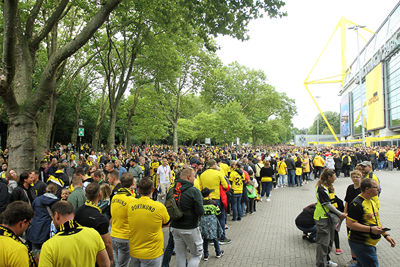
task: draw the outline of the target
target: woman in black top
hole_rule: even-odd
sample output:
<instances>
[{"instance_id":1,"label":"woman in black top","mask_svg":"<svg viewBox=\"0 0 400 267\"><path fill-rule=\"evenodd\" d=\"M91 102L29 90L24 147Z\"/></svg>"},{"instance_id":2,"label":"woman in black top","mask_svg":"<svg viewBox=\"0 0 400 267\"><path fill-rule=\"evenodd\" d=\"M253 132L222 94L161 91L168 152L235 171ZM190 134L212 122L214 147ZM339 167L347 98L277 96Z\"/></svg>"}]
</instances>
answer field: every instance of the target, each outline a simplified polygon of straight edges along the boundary
<instances>
[{"instance_id":1,"label":"woman in black top","mask_svg":"<svg viewBox=\"0 0 400 267\"><path fill-rule=\"evenodd\" d=\"M265 160L264 159L263 165L264 163L264 167L262 167L260 171L261 183L262 188L260 200L262 201L262 198L265 194L268 202L269 200L270 202L270 192L272 188L273 179L272 181L272 179L274 172L273 168L271 166L269 161Z\"/></svg>"}]
</instances>

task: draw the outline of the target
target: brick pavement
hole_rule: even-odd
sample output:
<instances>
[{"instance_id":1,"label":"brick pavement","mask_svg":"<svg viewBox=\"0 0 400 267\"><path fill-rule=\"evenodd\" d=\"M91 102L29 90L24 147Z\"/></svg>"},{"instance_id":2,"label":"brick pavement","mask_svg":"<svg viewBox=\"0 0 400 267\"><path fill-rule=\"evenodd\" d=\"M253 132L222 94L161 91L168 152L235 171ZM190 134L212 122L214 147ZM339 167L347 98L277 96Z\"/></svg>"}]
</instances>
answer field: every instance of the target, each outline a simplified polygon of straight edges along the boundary
<instances>
[{"instance_id":1,"label":"brick pavement","mask_svg":"<svg viewBox=\"0 0 400 267\"><path fill-rule=\"evenodd\" d=\"M316 182L312 181L302 187L278 189L273 190L270 203L265 201L257 204L257 212L244 218L239 222L233 222L228 217L228 224L230 228L227 232L227 236L232 239L232 244L221 246L226 254L220 259L216 259L213 246L209 246L210 256L208 262L202 261L200 265L205 267L222 266L239 266L248 267L268 266L301 267L315 266L315 245L301 239L302 233L295 226L294 221L296 217L304 207L311 203L315 202L314 190ZM395 199L400 191L400 172L387 172L379 171L375 174L380 178L383 190L380 197L381 213L381 221L383 225L392 229L390 233L398 243L399 247L391 248L388 242L382 239L378 244L377 249L380 266L400 266L400 204L400 199ZM332 260L342 266L351 258L350 251L347 241L345 227L342 227L340 234L340 244L345 253L338 256L331 252ZM335 183L335 189L338 196L343 200L347 187L351 182L350 178L338 178ZM175 266L175 259L173 255L170 266Z\"/></svg>"}]
</instances>

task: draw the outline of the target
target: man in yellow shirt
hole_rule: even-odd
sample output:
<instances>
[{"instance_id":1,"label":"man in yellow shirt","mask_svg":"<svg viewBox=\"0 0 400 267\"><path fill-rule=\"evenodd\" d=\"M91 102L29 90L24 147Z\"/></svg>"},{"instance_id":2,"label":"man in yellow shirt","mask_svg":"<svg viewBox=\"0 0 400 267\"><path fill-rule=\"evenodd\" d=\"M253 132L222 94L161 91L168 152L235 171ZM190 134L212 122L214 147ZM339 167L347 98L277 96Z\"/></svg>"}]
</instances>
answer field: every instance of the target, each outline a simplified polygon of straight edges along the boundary
<instances>
[{"instance_id":1,"label":"man in yellow shirt","mask_svg":"<svg viewBox=\"0 0 400 267\"><path fill-rule=\"evenodd\" d=\"M39 267L46 267L50 266L65 267L93 266L96 264L101 267L110 267L110 261L103 241L100 235L95 229L79 225L74 219L74 212L72 204L66 201L59 201L52 205L51 211L53 222L58 231L57 234L45 242L42 246L39 263Z\"/></svg>"},{"instance_id":2,"label":"man in yellow shirt","mask_svg":"<svg viewBox=\"0 0 400 267\"><path fill-rule=\"evenodd\" d=\"M15 201L7 206L6 210L2 213L3 221L0 227L0 266L9 267L29 266L33 261L32 255L28 252L28 248L20 241L19 236L22 236L29 226L34 214L33 210L28 203L21 201Z\"/></svg>"},{"instance_id":3,"label":"man in yellow shirt","mask_svg":"<svg viewBox=\"0 0 400 267\"><path fill-rule=\"evenodd\" d=\"M287 170L287 166L285 162L283 157L280 157L279 161L277 163L277 169L279 177L278 184L279 188L280 187L288 186L287 185L286 179L288 171Z\"/></svg>"},{"instance_id":4,"label":"man in yellow shirt","mask_svg":"<svg viewBox=\"0 0 400 267\"><path fill-rule=\"evenodd\" d=\"M393 149L389 149L386 154L387 161L388 163L388 167L389 171L393 171L393 165L395 153L394 153Z\"/></svg>"},{"instance_id":5,"label":"man in yellow shirt","mask_svg":"<svg viewBox=\"0 0 400 267\"><path fill-rule=\"evenodd\" d=\"M320 155L320 153L316 153L318 154L314 157L312 164L313 162L314 170L315 168L314 173L315 179L319 178L320 174L322 173L323 167L325 163L325 161Z\"/></svg>"},{"instance_id":6,"label":"man in yellow shirt","mask_svg":"<svg viewBox=\"0 0 400 267\"><path fill-rule=\"evenodd\" d=\"M131 186L134 185L134 179L131 173L124 173L121 178L121 187L112 198L110 208L112 220L111 237L114 255L114 262L119 266L129 266L130 257L129 252L129 240L130 232L128 220L128 207L131 202L135 201L135 197L130 190Z\"/></svg>"},{"instance_id":7,"label":"man in yellow shirt","mask_svg":"<svg viewBox=\"0 0 400 267\"><path fill-rule=\"evenodd\" d=\"M236 161L232 161L231 166L232 170L230 174L229 179L231 182L233 191L232 202L233 217L232 221L241 220L242 208L241 199L243 191L243 182L245 179L243 172L240 168L240 164Z\"/></svg>"},{"instance_id":8,"label":"man in yellow shirt","mask_svg":"<svg viewBox=\"0 0 400 267\"><path fill-rule=\"evenodd\" d=\"M149 178L144 178L139 181L138 189L141 196L138 200L130 203L128 207L128 220L130 232L129 235L129 247L131 259L133 266L161 266L163 256L164 238L162 228L168 226L170 219L170 217L165 206L161 203L153 200L151 198L153 191L153 181Z\"/></svg>"}]
</instances>

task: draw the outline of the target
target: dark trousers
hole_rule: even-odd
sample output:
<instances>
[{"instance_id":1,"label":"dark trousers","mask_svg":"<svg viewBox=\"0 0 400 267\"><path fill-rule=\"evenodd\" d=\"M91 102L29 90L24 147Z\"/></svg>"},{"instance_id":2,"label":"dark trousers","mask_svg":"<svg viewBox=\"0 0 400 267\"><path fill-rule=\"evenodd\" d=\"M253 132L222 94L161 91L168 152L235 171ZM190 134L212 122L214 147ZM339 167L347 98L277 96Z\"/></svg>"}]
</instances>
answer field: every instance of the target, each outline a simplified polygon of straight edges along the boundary
<instances>
[{"instance_id":1,"label":"dark trousers","mask_svg":"<svg viewBox=\"0 0 400 267\"><path fill-rule=\"evenodd\" d=\"M320 174L322 173L323 167L321 166L315 166L315 167L314 171L315 179L319 179Z\"/></svg>"},{"instance_id":2,"label":"dark trousers","mask_svg":"<svg viewBox=\"0 0 400 267\"><path fill-rule=\"evenodd\" d=\"M344 165L343 168L344 175L345 177L349 177L350 175L350 166L348 165Z\"/></svg>"},{"instance_id":3,"label":"dark trousers","mask_svg":"<svg viewBox=\"0 0 400 267\"><path fill-rule=\"evenodd\" d=\"M252 213L256 211L255 208L256 202L255 198L249 198L249 203L247 212L250 213Z\"/></svg>"},{"instance_id":4,"label":"dark trousers","mask_svg":"<svg viewBox=\"0 0 400 267\"><path fill-rule=\"evenodd\" d=\"M171 231L169 231L169 236L168 243L165 249L163 257L162 266L163 267L169 267L170 260L174 250L174 243L173 236Z\"/></svg>"}]
</instances>

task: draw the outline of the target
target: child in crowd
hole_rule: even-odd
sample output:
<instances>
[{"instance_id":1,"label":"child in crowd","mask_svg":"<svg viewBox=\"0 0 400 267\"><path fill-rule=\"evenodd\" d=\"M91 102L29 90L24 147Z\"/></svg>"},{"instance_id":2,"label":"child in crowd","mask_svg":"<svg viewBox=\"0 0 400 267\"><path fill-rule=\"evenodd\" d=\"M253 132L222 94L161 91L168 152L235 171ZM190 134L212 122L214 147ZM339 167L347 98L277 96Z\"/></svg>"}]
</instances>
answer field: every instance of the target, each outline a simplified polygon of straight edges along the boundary
<instances>
[{"instance_id":1,"label":"child in crowd","mask_svg":"<svg viewBox=\"0 0 400 267\"><path fill-rule=\"evenodd\" d=\"M67 201L68 197L69 197L70 193L68 188L63 188L61 192L61 200Z\"/></svg>"},{"instance_id":2,"label":"child in crowd","mask_svg":"<svg viewBox=\"0 0 400 267\"><path fill-rule=\"evenodd\" d=\"M254 172L251 170L249 170L248 174L249 172L250 179L247 185L246 186L247 195L249 200L249 204L247 208L247 213L249 213L251 214L256 211L256 206L257 190L256 190L258 186L257 180L254 177Z\"/></svg>"},{"instance_id":3,"label":"child in crowd","mask_svg":"<svg viewBox=\"0 0 400 267\"><path fill-rule=\"evenodd\" d=\"M353 184L349 185L346 191L345 199L345 205L344 212L347 213L349 205L361 192L360 183L361 185L362 176L363 176L361 171L356 169L356 170L352 171L350 174ZM351 251L352 259L349 261L348 266L357 264L356 258L355 254ZM348 227L347 229L347 233L349 231Z\"/></svg>"},{"instance_id":4,"label":"child in crowd","mask_svg":"<svg viewBox=\"0 0 400 267\"><path fill-rule=\"evenodd\" d=\"M207 188L204 188L201 192L204 198L203 203L204 208L205 212L203 216L201 217L200 222L200 227L203 240L204 261L207 261L209 257L208 244L209 242L213 242L217 258L221 258L224 254L224 250L220 250L220 248L218 240L222 233L222 229L220 225L219 221L217 217L221 212L216 201L210 198L210 193L214 191Z\"/></svg>"}]
</instances>

